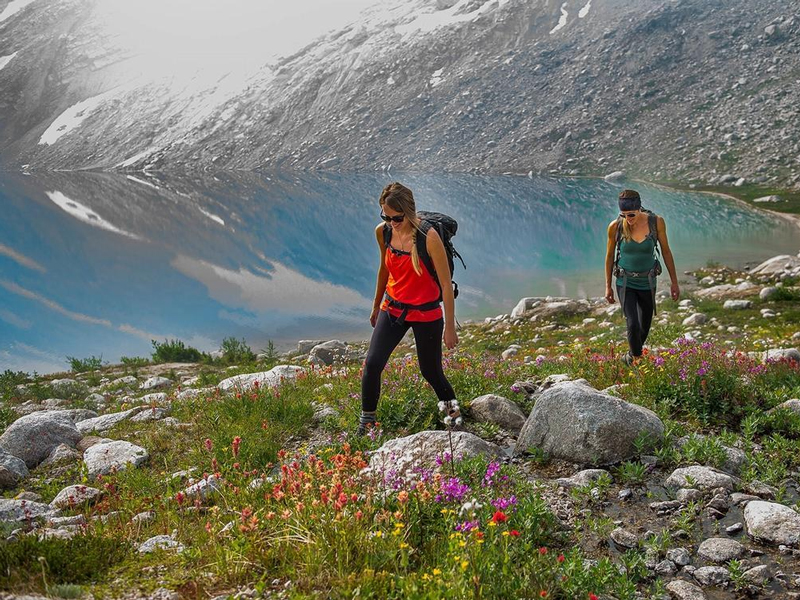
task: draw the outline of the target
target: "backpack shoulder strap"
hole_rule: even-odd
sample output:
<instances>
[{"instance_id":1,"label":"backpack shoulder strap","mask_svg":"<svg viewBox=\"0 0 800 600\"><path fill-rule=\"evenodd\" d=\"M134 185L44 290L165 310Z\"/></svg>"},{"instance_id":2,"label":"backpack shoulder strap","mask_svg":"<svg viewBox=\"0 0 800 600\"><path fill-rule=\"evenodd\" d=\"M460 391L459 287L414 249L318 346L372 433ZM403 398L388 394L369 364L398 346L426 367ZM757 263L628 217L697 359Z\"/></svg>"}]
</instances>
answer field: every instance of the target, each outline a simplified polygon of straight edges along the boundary
<instances>
[{"instance_id":1,"label":"backpack shoulder strap","mask_svg":"<svg viewBox=\"0 0 800 600\"><path fill-rule=\"evenodd\" d=\"M432 259L429 254L427 248L427 234L433 225L431 222L424 219L421 219L418 233L416 235L416 241L418 253L420 258L423 262L431 275L438 281L436 277ZM420 235L421 232L424 235Z\"/></svg>"},{"instance_id":2,"label":"backpack shoulder strap","mask_svg":"<svg viewBox=\"0 0 800 600\"><path fill-rule=\"evenodd\" d=\"M383 224L383 235L384 247L388 248L391 238L392 233L391 228L388 224Z\"/></svg>"},{"instance_id":3,"label":"backpack shoulder strap","mask_svg":"<svg viewBox=\"0 0 800 600\"><path fill-rule=\"evenodd\" d=\"M620 256L620 246L622 235L623 219L619 216L616 223L615 246L615 257L613 265L615 266L618 264Z\"/></svg>"},{"instance_id":4,"label":"backpack shoulder strap","mask_svg":"<svg viewBox=\"0 0 800 600\"><path fill-rule=\"evenodd\" d=\"M654 213L652 211L648 211L648 220L649 230L654 242L656 251L660 256L660 249L658 241L658 216Z\"/></svg>"}]
</instances>

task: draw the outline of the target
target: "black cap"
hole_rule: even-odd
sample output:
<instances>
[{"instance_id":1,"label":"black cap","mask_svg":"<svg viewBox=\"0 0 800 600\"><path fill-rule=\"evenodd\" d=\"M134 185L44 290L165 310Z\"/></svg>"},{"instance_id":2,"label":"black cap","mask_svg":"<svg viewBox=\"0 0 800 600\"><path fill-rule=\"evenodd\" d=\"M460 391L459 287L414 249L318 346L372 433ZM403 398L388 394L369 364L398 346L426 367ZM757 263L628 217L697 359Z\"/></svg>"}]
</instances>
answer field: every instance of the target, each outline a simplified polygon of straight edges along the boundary
<instances>
[{"instance_id":1,"label":"black cap","mask_svg":"<svg viewBox=\"0 0 800 600\"><path fill-rule=\"evenodd\" d=\"M635 190L625 189L619 195L619 209L622 211L632 211L641 209L642 203L639 193Z\"/></svg>"}]
</instances>

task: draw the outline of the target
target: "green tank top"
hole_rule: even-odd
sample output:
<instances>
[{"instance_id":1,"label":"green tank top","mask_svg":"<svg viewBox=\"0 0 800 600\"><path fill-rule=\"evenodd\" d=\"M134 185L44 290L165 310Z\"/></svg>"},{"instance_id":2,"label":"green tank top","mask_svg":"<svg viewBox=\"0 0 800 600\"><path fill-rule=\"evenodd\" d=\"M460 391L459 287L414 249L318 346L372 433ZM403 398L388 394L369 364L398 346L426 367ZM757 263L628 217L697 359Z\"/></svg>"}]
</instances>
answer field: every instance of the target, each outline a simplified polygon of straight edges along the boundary
<instances>
[{"instance_id":1,"label":"green tank top","mask_svg":"<svg viewBox=\"0 0 800 600\"><path fill-rule=\"evenodd\" d=\"M648 234L646 238L641 242L629 241L622 239L620 242L620 253L618 266L623 269L630 272L647 272L651 270L655 263L655 242L651 234ZM626 287L639 290L651 290L647 275L643 277L627 277ZM616 281L618 286L623 286L623 277L618 277Z\"/></svg>"}]
</instances>

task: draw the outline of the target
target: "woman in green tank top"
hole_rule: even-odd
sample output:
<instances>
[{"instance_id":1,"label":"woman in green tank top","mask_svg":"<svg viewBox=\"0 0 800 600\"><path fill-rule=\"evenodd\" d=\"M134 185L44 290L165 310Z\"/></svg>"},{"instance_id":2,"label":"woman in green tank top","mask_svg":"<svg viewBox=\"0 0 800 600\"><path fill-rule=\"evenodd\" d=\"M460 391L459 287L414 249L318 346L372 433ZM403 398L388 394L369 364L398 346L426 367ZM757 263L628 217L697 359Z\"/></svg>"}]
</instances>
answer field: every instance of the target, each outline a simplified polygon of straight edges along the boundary
<instances>
[{"instance_id":1,"label":"woman in green tank top","mask_svg":"<svg viewBox=\"0 0 800 600\"><path fill-rule=\"evenodd\" d=\"M658 245L671 279L671 298L678 301L680 293L673 256L669 246L663 218L643 210L640 196L637 191L625 189L619 195L620 215L608 226L608 239L605 265L606 299L611 304L615 302L611 276L616 277L617 294L626 320L629 349L623 360L629 365L642 355L642 350L648 336L655 308L655 295L656 277L660 272L660 265L657 261L656 250Z\"/></svg>"}]
</instances>

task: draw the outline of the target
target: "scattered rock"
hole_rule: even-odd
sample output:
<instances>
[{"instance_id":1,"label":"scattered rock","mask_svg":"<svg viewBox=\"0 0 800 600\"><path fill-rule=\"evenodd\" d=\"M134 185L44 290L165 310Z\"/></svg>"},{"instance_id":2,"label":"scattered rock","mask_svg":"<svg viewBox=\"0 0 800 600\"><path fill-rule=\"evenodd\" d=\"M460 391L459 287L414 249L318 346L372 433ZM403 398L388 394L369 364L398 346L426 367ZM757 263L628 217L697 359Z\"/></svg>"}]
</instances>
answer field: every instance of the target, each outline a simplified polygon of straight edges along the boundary
<instances>
[{"instance_id":1,"label":"scattered rock","mask_svg":"<svg viewBox=\"0 0 800 600\"><path fill-rule=\"evenodd\" d=\"M709 318L705 314L701 313L693 313L682 321L682 326L699 326L705 324Z\"/></svg>"},{"instance_id":2,"label":"scattered rock","mask_svg":"<svg viewBox=\"0 0 800 600\"><path fill-rule=\"evenodd\" d=\"M691 556L687 549L683 548L672 548L668 550L667 549L666 558L670 560L679 566L685 566L691 564Z\"/></svg>"},{"instance_id":3,"label":"scattered rock","mask_svg":"<svg viewBox=\"0 0 800 600\"><path fill-rule=\"evenodd\" d=\"M177 541L170 535L158 535L147 540L138 547L138 553L151 553L157 550L172 550L179 553L185 549L184 545Z\"/></svg>"},{"instance_id":4,"label":"scattered rock","mask_svg":"<svg viewBox=\"0 0 800 600\"><path fill-rule=\"evenodd\" d=\"M752 307L752 302L748 300L726 300L723 305L723 309L739 310L748 309Z\"/></svg>"},{"instance_id":5,"label":"scattered rock","mask_svg":"<svg viewBox=\"0 0 800 600\"><path fill-rule=\"evenodd\" d=\"M611 475L608 471L601 469L585 469L568 478L560 478L555 481L559 486L568 488L583 487L593 483L605 475L611 479Z\"/></svg>"},{"instance_id":6,"label":"scattered rock","mask_svg":"<svg viewBox=\"0 0 800 600\"><path fill-rule=\"evenodd\" d=\"M29 473L27 466L23 460L0 449L0 490L14 488L19 482L28 477Z\"/></svg>"},{"instance_id":7,"label":"scattered rock","mask_svg":"<svg viewBox=\"0 0 800 600\"><path fill-rule=\"evenodd\" d=\"M763 585L769 581L771 577L771 572L768 565L760 565L747 570L743 574L743 578L748 582L754 585L760 586Z\"/></svg>"},{"instance_id":8,"label":"scattered rock","mask_svg":"<svg viewBox=\"0 0 800 600\"><path fill-rule=\"evenodd\" d=\"M343 362L347 359L348 353L348 347L344 342L337 340L330 340L314 346L309 352L309 356L317 359L327 366Z\"/></svg>"},{"instance_id":9,"label":"scattered rock","mask_svg":"<svg viewBox=\"0 0 800 600\"><path fill-rule=\"evenodd\" d=\"M729 491L733 490L736 484L736 480L729 475L711 467L696 465L692 466L675 469L665 482L665 487L676 489L683 487L694 487L701 490L707 490L721 487Z\"/></svg>"},{"instance_id":10,"label":"scattered rock","mask_svg":"<svg viewBox=\"0 0 800 600\"><path fill-rule=\"evenodd\" d=\"M48 457L53 450L60 444L66 444L73 447L81 439L82 435L71 420L65 415L59 411L48 411L31 414L21 417L12 423L0 437L0 449L23 460L28 469L36 466Z\"/></svg>"},{"instance_id":11,"label":"scattered rock","mask_svg":"<svg viewBox=\"0 0 800 600\"><path fill-rule=\"evenodd\" d=\"M6 499L0 498L0 522L5 521L25 521L42 517L50 517L58 513L58 510L53 508L48 504L19 499Z\"/></svg>"},{"instance_id":12,"label":"scattered rock","mask_svg":"<svg viewBox=\"0 0 800 600\"><path fill-rule=\"evenodd\" d=\"M412 435L388 441L373 453L370 459L368 473L381 474L385 479L406 475L409 470L416 466L432 468L439 468L443 459L450 455L450 446L449 433L445 431L422 431ZM504 454L501 448L467 432L452 432L453 453L458 459L482 455L490 459L501 458Z\"/></svg>"},{"instance_id":13,"label":"scattered rock","mask_svg":"<svg viewBox=\"0 0 800 600\"><path fill-rule=\"evenodd\" d=\"M169 379L164 377L157 376L151 377L141 384L139 389L144 390L156 389L171 386L173 382Z\"/></svg>"},{"instance_id":14,"label":"scattered rock","mask_svg":"<svg viewBox=\"0 0 800 600\"><path fill-rule=\"evenodd\" d=\"M125 469L130 465L137 467L146 461L149 457L147 451L143 448L126 441L114 441L95 445L87 449L84 455L84 461L87 467L89 479L93 479L100 475L104 475Z\"/></svg>"},{"instance_id":15,"label":"scattered rock","mask_svg":"<svg viewBox=\"0 0 800 600\"><path fill-rule=\"evenodd\" d=\"M59 444L51 453L39 466L42 467L63 463L76 462L82 458L82 453L76 449L64 444Z\"/></svg>"},{"instance_id":16,"label":"scattered rock","mask_svg":"<svg viewBox=\"0 0 800 600\"><path fill-rule=\"evenodd\" d=\"M470 414L473 419L478 422L489 423L495 423L504 429L516 435L522 428L525 423L526 416L517 404L501 396L491 394L487 394L474 399L470 405Z\"/></svg>"},{"instance_id":17,"label":"scattered rock","mask_svg":"<svg viewBox=\"0 0 800 600\"><path fill-rule=\"evenodd\" d=\"M78 430L83 434L87 434L94 431L103 433L111 429L119 423L128 419L142 410L142 407L136 407L129 410L108 414L93 418L80 421L77 425Z\"/></svg>"},{"instance_id":18,"label":"scattered rock","mask_svg":"<svg viewBox=\"0 0 800 600\"><path fill-rule=\"evenodd\" d=\"M202 479L183 490L183 493L187 499L192 500L196 498L202 501L206 500L212 495L221 491L221 479L213 475L211 475L206 478Z\"/></svg>"},{"instance_id":19,"label":"scattered rock","mask_svg":"<svg viewBox=\"0 0 800 600\"><path fill-rule=\"evenodd\" d=\"M785 505L759 500L751 500L744 509L744 517L748 534L754 538L774 545L783 544L793 546L800 542L800 514Z\"/></svg>"},{"instance_id":20,"label":"scattered rock","mask_svg":"<svg viewBox=\"0 0 800 600\"><path fill-rule=\"evenodd\" d=\"M727 568L715 566L707 566L696 569L693 573L693 577L703 586L717 586L725 584L730 580L730 574Z\"/></svg>"},{"instance_id":21,"label":"scattered rock","mask_svg":"<svg viewBox=\"0 0 800 600\"><path fill-rule=\"evenodd\" d=\"M233 377L228 378L220 382L217 387L221 391L230 391L235 389L244 391L248 390L257 385L261 387L275 387L285 382L294 381L299 373L303 373L305 369L299 366L287 365L279 365L267 371L256 373L238 375Z\"/></svg>"},{"instance_id":22,"label":"scattered rock","mask_svg":"<svg viewBox=\"0 0 800 600\"><path fill-rule=\"evenodd\" d=\"M532 447L538 448L550 456L581 464L594 465L613 464L635 456L637 441L644 437L648 437L648 447L657 444L663 436L664 425L652 411L600 392L581 380L560 383L543 392L539 397L519 436L514 453L518 454Z\"/></svg>"},{"instance_id":23,"label":"scattered rock","mask_svg":"<svg viewBox=\"0 0 800 600\"><path fill-rule=\"evenodd\" d=\"M745 547L735 540L727 538L710 538L703 541L698 548L698 554L700 557L715 563L725 563L733 559L737 559L743 555L745 551Z\"/></svg>"},{"instance_id":24,"label":"scattered rock","mask_svg":"<svg viewBox=\"0 0 800 600\"><path fill-rule=\"evenodd\" d=\"M103 493L101 490L83 485L74 485L62 489L56 496L50 504L54 508L63 509L85 504L93 504Z\"/></svg>"},{"instance_id":25,"label":"scattered rock","mask_svg":"<svg viewBox=\"0 0 800 600\"><path fill-rule=\"evenodd\" d=\"M638 546L638 539L635 534L622 528L618 527L611 532L610 536L616 545L625 548L634 548Z\"/></svg>"},{"instance_id":26,"label":"scattered rock","mask_svg":"<svg viewBox=\"0 0 800 600\"><path fill-rule=\"evenodd\" d=\"M673 580L666 585L666 589L670 593L672 597L678 600L706 600L707 597L701 588L689 582L681 580Z\"/></svg>"}]
</instances>

